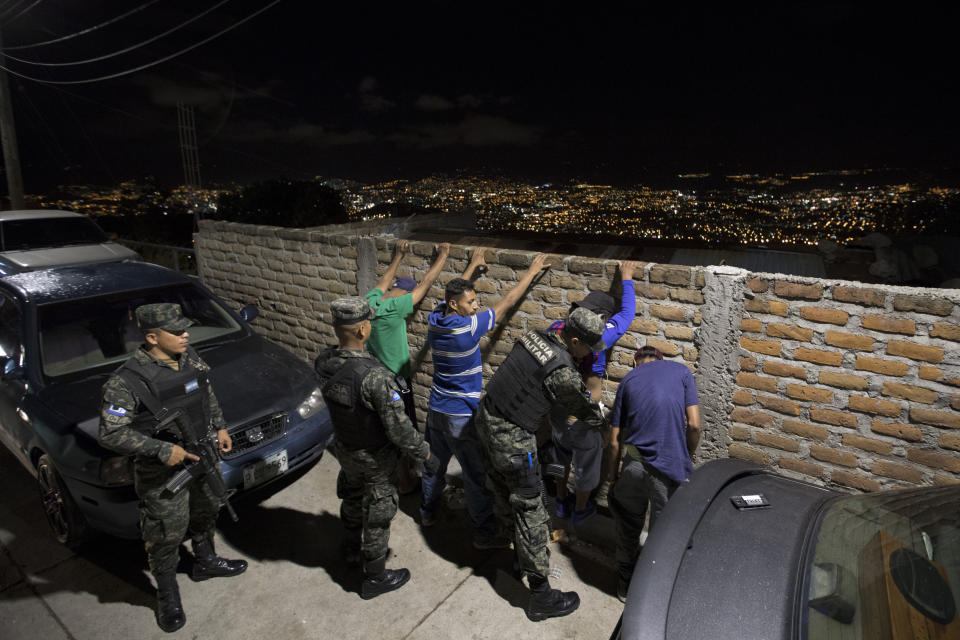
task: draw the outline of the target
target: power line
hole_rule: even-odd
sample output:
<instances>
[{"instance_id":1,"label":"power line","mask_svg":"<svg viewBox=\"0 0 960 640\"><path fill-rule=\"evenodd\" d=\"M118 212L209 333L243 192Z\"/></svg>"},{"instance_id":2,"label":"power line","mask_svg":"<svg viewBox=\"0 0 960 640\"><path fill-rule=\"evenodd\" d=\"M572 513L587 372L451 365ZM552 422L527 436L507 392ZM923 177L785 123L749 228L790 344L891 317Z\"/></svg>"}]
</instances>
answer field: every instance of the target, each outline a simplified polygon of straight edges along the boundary
<instances>
[{"instance_id":1,"label":"power line","mask_svg":"<svg viewBox=\"0 0 960 640\"><path fill-rule=\"evenodd\" d=\"M272 2L230 26L204 39L177 52L145 64L113 74L80 80L64 81L47 80L33 77L14 71L1 64L0 69L20 78L40 83L54 85L68 85L87 84L122 77L157 65L177 57L213 40L241 25L282 1L283 0L274 0Z\"/></svg>"},{"instance_id":2,"label":"power line","mask_svg":"<svg viewBox=\"0 0 960 640\"><path fill-rule=\"evenodd\" d=\"M2 9L3 13L0 15L0 19L11 13L15 10L22 4L28 0L15 0L12 4Z\"/></svg>"},{"instance_id":3,"label":"power line","mask_svg":"<svg viewBox=\"0 0 960 640\"><path fill-rule=\"evenodd\" d=\"M88 59L78 61L50 63L32 61L23 59L8 54L4 54L6 58L22 63L36 66L55 67L74 66L96 62L114 57L132 51L162 38L182 28L204 16L230 1L231 0L221 0L221 1L178 25L162 33L129 47L104 55Z\"/></svg>"},{"instance_id":4,"label":"power line","mask_svg":"<svg viewBox=\"0 0 960 640\"><path fill-rule=\"evenodd\" d=\"M43 0L37 0L24 9L15 15L8 19L4 19L4 24L9 24L16 20L21 16L29 11ZM4 18L6 16L0 16L0 18Z\"/></svg>"},{"instance_id":5,"label":"power line","mask_svg":"<svg viewBox=\"0 0 960 640\"><path fill-rule=\"evenodd\" d=\"M64 41L89 33L119 21L136 13L160 1L158 0L147 0L149 1L127 12L116 17L96 25L71 34L46 41L24 45L4 47L3 51L19 50L42 46Z\"/></svg>"}]
</instances>

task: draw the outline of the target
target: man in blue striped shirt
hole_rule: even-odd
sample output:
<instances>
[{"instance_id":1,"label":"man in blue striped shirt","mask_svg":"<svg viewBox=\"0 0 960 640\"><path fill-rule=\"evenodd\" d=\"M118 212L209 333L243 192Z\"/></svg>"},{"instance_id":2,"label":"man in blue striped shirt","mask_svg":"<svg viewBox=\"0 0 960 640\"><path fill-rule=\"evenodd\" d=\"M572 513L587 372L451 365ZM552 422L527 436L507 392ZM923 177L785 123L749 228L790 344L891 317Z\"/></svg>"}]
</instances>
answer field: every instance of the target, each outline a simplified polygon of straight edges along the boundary
<instances>
[{"instance_id":1,"label":"man in blue striped shirt","mask_svg":"<svg viewBox=\"0 0 960 640\"><path fill-rule=\"evenodd\" d=\"M434 376L428 405L426 439L440 464L439 470L435 475L422 474L421 526L433 525L445 484L446 469L451 455L456 455L462 470L467 509L474 532L473 546L481 549L509 546L508 540L497 536L497 523L493 514L491 497L484 488L485 476L481 452L475 431L474 418L482 391L482 365L479 341L524 294L538 274L548 267L545 254L538 254L516 284L491 308L480 311L477 294L469 278L477 267L484 265L486 248L476 248L463 277L452 280L445 286L445 301L437 306L429 317L428 339L433 357Z\"/></svg>"}]
</instances>

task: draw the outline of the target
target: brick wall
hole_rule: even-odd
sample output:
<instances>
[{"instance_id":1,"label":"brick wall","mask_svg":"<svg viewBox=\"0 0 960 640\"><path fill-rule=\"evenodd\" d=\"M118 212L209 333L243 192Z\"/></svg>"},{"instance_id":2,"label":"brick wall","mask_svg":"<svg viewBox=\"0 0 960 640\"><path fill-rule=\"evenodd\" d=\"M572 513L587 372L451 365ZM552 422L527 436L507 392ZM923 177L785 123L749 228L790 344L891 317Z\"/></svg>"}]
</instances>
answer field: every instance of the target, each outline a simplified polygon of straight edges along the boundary
<instances>
[{"instance_id":1,"label":"brick wall","mask_svg":"<svg viewBox=\"0 0 960 640\"><path fill-rule=\"evenodd\" d=\"M751 274L746 283L751 296L745 301L739 339L740 355L730 415L730 455L778 467L782 471L848 488L871 490L890 487L960 482L960 332L960 292L790 278L766 274Z\"/></svg>"},{"instance_id":2,"label":"brick wall","mask_svg":"<svg viewBox=\"0 0 960 640\"><path fill-rule=\"evenodd\" d=\"M611 354L604 394L609 405L620 379L629 371L635 348L650 343L692 370L700 390L705 432L698 461L730 455L770 464L789 475L845 488L872 490L894 485L960 482L960 292L904 289L753 274L734 269L641 264L636 273L637 317ZM200 275L208 286L237 307L256 303L261 315L253 323L258 331L309 361L335 339L329 325L329 302L339 296L365 294L369 282L383 274L392 257L395 238L384 231L396 229L387 222L311 229L290 229L207 221L195 237ZM554 255L551 267L482 344L485 375L489 377L520 335L566 316L570 303L582 299L591 288L620 295L616 261ZM442 297L443 284L464 272L469 249L454 244L443 273L409 321L409 339L416 372L414 390L421 413L425 408L432 372L429 350L425 347L427 314ZM527 251L495 250L488 253L489 272L475 283L483 306L490 306L516 282L534 255ZM433 260L433 245L413 241L398 273L421 278Z\"/></svg>"}]
</instances>

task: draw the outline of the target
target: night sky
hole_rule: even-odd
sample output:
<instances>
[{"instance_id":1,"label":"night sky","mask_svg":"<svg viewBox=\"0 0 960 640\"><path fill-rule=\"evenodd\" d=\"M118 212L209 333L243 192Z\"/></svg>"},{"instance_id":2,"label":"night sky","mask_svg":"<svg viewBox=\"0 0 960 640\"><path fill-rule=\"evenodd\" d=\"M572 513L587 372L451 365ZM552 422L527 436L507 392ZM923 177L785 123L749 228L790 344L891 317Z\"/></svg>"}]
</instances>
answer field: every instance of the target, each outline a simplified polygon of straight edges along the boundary
<instances>
[{"instance_id":1,"label":"night sky","mask_svg":"<svg viewBox=\"0 0 960 640\"><path fill-rule=\"evenodd\" d=\"M893 8L847 3L806 3L772 8L764 3L713 3L713 7L647 7L642 3L450 2L342 3L284 0L226 34L178 58L122 78L88 84L48 85L10 75L26 190L35 193L59 184L108 184L153 175L162 186L183 181L174 107L178 99L195 106L203 183L325 176L370 180L484 169L531 180L585 179L634 185L683 172L760 172L895 166L951 173L960 144L960 72L956 44L957 7L926 9L903 3ZM103 56L149 39L215 6L222 4L177 32L129 52L89 64L44 67L7 59L7 68L34 78L69 81L113 74L166 56L216 33L269 4L271 0L163 0L109 26L44 47L9 48L71 35L144 5L149 0L0 0L0 20L6 53L32 62L63 63Z\"/></svg>"}]
</instances>

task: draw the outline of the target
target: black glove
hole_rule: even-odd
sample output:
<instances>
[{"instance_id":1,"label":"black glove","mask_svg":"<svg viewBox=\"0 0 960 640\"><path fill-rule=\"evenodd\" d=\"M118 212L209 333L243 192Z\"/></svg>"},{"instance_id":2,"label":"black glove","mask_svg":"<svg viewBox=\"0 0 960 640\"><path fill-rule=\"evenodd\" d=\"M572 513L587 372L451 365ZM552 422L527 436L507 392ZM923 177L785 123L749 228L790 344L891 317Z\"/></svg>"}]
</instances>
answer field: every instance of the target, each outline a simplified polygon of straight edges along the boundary
<instances>
[{"instance_id":1,"label":"black glove","mask_svg":"<svg viewBox=\"0 0 960 640\"><path fill-rule=\"evenodd\" d=\"M429 476L435 476L439 470L441 465L439 459L435 455L431 454L428 458L423 461L424 473Z\"/></svg>"}]
</instances>

